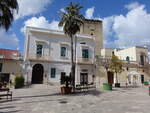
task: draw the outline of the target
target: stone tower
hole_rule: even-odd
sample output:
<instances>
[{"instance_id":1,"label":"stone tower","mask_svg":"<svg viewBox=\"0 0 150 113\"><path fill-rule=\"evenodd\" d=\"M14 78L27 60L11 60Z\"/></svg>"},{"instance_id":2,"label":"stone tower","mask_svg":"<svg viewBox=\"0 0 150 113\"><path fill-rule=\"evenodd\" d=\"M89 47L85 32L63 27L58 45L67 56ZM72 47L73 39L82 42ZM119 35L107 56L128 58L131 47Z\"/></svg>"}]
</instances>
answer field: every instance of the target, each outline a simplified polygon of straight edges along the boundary
<instances>
[{"instance_id":1,"label":"stone tower","mask_svg":"<svg viewBox=\"0 0 150 113\"><path fill-rule=\"evenodd\" d=\"M99 20L85 19L84 24L81 28L80 30L81 34L85 34L92 35L95 37L96 46L95 51L95 55L100 55L100 52L103 47L103 33L102 26L102 22L103 21Z\"/></svg>"}]
</instances>

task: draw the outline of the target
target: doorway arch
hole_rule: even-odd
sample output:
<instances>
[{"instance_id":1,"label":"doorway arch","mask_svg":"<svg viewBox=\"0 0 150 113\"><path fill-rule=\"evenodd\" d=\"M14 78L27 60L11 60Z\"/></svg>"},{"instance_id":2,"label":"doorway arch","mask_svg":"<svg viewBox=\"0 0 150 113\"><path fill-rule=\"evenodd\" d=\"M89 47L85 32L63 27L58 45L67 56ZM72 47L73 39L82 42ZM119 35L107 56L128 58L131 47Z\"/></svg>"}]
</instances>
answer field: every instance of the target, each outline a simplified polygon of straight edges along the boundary
<instances>
[{"instance_id":1,"label":"doorway arch","mask_svg":"<svg viewBox=\"0 0 150 113\"><path fill-rule=\"evenodd\" d=\"M33 66L32 75L32 84L42 84L43 82L43 78L44 68L42 64L36 64Z\"/></svg>"}]
</instances>

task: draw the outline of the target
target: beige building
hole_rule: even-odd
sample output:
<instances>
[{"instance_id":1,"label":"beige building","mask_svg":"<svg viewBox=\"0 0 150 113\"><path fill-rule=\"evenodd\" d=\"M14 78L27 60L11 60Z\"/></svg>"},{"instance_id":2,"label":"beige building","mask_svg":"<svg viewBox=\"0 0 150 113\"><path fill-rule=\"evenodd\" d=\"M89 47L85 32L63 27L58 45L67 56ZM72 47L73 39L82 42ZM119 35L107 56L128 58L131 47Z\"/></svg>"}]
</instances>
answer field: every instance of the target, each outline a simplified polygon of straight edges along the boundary
<instances>
[{"instance_id":1,"label":"beige building","mask_svg":"<svg viewBox=\"0 0 150 113\"><path fill-rule=\"evenodd\" d=\"M16 75L17 74L21 74L22 70L21 65L22 62L19 51L17 50L1 49L0 50L0 77L2 81L6 81L8 82L11 77Z\"/></svg>"},{"instance_id":2,"label":"beige building","mask_svg":"<svg viewBox=\"0 0 150 113\"><path fill-rule=\"evenodd\" d=\"M100 59L101 65L103 68L101 67L101 72L105 73L103 74L105 75L101 77L102 84L104 82L108 82L112 81L115 83L116 82L115 77L115 75L109 75L112 76L114 77L113 78L113 80L110 80L112 77L110 77L107 75L106 68L108 65L113 54L117 56L119 59L123 61L124 65L123 64L124 70L123 72L119 74L119 82L122 84L128 83L129 84L137 84L141 85L144 81L148 81L150 76L150 74L149 67L150 67L149 63L148 52L148 48L145 47L135 46L133 47L132 47L124 49L110 49L105 48L101 50L101 57Z\"/></svg>"}]
</instances>

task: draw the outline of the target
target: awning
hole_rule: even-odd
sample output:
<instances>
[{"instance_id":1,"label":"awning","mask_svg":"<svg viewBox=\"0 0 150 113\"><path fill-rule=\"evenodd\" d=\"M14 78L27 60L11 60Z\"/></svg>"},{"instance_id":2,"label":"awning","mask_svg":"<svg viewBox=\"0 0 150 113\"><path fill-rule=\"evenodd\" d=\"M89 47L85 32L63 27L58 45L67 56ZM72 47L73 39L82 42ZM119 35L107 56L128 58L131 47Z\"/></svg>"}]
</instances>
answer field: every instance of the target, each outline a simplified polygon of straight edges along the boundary
<instances>
[{"instance_id":1,"label":"awning","mask_svg":"<svg viewBox=\"0 0 150 113\"><path fill-rule=\"evenodd\" d=\"M132 71L127 74L129 75L141 75L141 74L135 71Z\"/></svg>"}]
</instances>

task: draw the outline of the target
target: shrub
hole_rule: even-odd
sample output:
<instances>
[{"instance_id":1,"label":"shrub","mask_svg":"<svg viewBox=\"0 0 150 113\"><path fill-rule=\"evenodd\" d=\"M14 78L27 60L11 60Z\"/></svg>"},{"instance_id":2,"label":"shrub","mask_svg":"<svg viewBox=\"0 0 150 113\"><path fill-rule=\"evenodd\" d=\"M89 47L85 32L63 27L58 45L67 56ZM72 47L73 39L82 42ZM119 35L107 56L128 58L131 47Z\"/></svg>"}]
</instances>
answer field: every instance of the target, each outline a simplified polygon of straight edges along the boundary
<instances>
[{"instance_id":1,"label":"shrub","mask_svg":"<svg viewBox=\"0 0 150 113\"><path fill-rule=\"evenodd\" d=\"M15 78L15 82L14 80L15 84L15 88L20 88L24 86L24 79L23 75L16 75Z\"/></svg>"}]
</instances>

